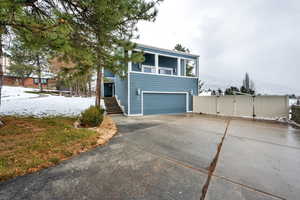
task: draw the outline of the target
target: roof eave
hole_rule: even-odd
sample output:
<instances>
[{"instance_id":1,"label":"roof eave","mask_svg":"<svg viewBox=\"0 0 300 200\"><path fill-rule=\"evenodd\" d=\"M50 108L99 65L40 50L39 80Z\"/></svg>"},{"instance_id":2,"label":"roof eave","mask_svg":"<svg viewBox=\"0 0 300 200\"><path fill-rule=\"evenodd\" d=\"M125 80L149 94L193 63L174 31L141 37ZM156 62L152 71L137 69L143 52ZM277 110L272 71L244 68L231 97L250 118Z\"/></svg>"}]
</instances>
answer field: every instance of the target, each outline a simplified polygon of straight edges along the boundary
<instances>
[{"instance_id":1,"label":"roof eave","mask_svg":"<svg viewBox=\"0 0 300 200\"><path fill-rule=\"evenodd\" d=\"M137 44L137 47L141 47L148 48L156 50L164 51L166 52L175 53L188 56L196 57L200 57L200 55L192 54L178 51L174 50L167 49L163 48L157 47L152 46L139 43L135 43Z\"/></svg>"}]
</instances>

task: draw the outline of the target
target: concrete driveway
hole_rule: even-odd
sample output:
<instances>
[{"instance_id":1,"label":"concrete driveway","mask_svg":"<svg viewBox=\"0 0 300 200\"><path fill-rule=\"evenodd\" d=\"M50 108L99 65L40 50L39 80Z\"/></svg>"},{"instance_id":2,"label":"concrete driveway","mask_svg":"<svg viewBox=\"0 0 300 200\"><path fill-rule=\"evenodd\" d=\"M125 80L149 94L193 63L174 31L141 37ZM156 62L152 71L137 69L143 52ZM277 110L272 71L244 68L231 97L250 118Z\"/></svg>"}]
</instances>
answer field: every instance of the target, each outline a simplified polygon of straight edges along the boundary
<instances>
[{"instance_id":1,"label":"concrete driveway","mask_svg":"<svg viewBox=\"0 0 300 200\"><path fill-rule=\"evenodd\" d=\"M134 199L138 200L151 199L170 199L197 200L201 199L211 200L228 199L232 200L239 199L253 200L260 199L299 199L300 193L300 130L282 124L234 119L230 120L223 118L217 118L191 114L189 115L150 116L131 118L120 116L114 116L119 128L119 134L106 145L80 155L57 166L39 172L14 179L7 182L0 183L0 199L126 199Z\"/></svg>"}]
</instances>

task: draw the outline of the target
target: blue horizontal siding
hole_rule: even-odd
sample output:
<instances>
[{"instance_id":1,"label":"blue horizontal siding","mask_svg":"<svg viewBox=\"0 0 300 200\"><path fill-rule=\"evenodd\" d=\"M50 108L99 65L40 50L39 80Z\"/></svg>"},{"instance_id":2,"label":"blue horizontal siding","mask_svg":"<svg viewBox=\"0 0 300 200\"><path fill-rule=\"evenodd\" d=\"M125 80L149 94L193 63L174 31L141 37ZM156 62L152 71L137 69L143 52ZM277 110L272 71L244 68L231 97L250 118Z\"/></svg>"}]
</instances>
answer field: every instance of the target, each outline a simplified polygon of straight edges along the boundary
<instances>
[{"instance_id":1,"label":"blue horizontal siding","mask_svg":"<svg viewBox=\"0 0 300 200\"><path fill-rule=\"evenodd\" d=\"M126 79L122 79L118 76L116 76L115 83L115 93L120 101L121 105L124 106L125 112L127 115L128 113L128 82L126 77Z\"/></svg>"},{"instance_id":2,"label":"blue horizontal siding","mask_svg":"<svg viewBox=\"0 0 300 200\"><path fill-rule=\"evenodd\" d=\"M198 79L196 78L188 78L172 76L155 75L151 74L135 73L131 72L130 75L130 114L141 114L141 95L136 94L138 89L142 91L150 91L173 92L188 92L193 89L193 95L197 95ZM189 110L192 110L192 95L189 95Z\"/></svg>"}]
</instances>

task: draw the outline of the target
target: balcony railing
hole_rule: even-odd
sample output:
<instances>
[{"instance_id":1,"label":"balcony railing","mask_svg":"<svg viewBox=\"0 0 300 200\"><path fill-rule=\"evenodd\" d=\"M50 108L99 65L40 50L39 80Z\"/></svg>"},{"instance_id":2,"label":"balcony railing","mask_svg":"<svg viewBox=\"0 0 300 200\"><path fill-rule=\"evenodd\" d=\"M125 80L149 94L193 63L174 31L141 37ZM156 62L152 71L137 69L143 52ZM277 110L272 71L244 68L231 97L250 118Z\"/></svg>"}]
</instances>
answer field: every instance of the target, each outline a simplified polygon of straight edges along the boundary
<instances>
[{"instance_id":1,"label":"balcony railing","mask_svg":"<svg viewBox=\"0 0 300 200\"><path fill-rule=\"evenodd\" d=\"M173 68L159 67L158 70L159 74L172 75L174 75L173 72L174 71Z\"/></svg>"},{"instance_id":2,"label":"balcony railing","mask_svg":"<svg viewBox=\"0 0 300 200\"><path fill-rule=\"evenodd\" d=\"M162 67L158 67L158 74L170 75L174 75L174 69L172 68ZM156 67L154 66L146 65L142 65L141 70L142 72L149 73L156 73Z\"/></svg>"},{"instance_id":3,"label":"balcony railing","mask_svg":"<svg viewBox=\"0 0 300 200\"><path fill-rule=\"evenodd\" d=\"M155 66L146 65L142 65L142 70L141 68L142 72L151 73L156 73Z\"/></svg>"}]
</instances>

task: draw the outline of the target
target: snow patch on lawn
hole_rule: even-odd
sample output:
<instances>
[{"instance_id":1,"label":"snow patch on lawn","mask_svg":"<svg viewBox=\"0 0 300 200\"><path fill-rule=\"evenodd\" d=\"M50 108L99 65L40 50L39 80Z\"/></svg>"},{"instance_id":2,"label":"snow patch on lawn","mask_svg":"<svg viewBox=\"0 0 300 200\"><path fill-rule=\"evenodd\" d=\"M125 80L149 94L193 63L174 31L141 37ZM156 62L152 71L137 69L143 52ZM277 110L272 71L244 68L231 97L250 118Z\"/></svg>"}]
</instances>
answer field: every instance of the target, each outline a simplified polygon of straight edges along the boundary
<instances>
[{"instance_id":1,"label":"snow patch on lawn","mask_svg":"<svg viewBox=\"0 0 300 200\"><path fill-rule=\"evenodd\" d=\"M95 103L95 97L70 97L58 96L46 95L40 96L36 94L25 93L25 91L34 90L36 89L32 89L19 87L15 87L3 86L2 100L0 110L0 115L8 115L31 116L41 117L52 116L75 116L79 115L82 111L86 109ZM105 103L101 101L102 105Z\"/></svg>"},{"instance_id":2,"label":"snow patch on lawn","mask_svg":"<svg viewBox=\"0 0 300 200\"><path fill-rule=\"evenodd\" d=\"M37 94L27 93L24 91L38 91L37 89L29 88L19 87L7 86L3 86L2 89L2 96L1 94L2 100L3 100L18 99L24 99L34 97L38 97L39 95Z\"/></svg>"}]
</instances>

